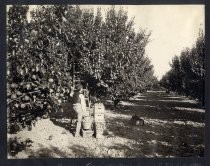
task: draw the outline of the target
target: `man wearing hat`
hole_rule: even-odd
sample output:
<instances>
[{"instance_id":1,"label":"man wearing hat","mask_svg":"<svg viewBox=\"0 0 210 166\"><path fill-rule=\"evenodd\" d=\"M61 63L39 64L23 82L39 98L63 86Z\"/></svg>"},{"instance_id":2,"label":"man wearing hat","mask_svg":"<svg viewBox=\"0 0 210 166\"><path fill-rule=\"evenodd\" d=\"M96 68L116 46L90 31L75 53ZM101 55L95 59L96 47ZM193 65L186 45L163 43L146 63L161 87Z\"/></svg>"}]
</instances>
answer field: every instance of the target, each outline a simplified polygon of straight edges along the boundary
<instances>
[{"instance_id":1,"label":"man wearing hat","mask_svg":"<svg viewBox=\"0 0 210 166\"><path fill-rule=\"evenodd\" d=\"M75 137L78 137L79 135L79 131L80 133L82 119L83 115L86 111L86 104L84 96L82 93L82 90L83 88L81 84L79 84L75 85L75 87L73 97L73 108L77 114L77 123L76 128Z\"/></svg>"}]
</instances>

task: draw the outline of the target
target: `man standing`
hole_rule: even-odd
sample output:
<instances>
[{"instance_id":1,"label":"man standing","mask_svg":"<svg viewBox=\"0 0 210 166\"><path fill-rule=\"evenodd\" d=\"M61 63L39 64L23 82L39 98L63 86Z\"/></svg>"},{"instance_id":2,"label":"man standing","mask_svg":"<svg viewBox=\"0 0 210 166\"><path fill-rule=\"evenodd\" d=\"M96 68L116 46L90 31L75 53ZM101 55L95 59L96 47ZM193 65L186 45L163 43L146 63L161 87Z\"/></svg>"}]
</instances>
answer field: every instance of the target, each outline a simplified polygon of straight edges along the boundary
<instances>
[{"instance_id":1,"label":"man standing","mask_svg":"<svg viewBox=\"0 0 210 166\"><path fill-rule=\"evenodd\" d=\"M86 112L86 104L84 96L82 93L83 88L81 84L77 84L75 87L73 97L73 108L74 110L77 114L77 123L76 128L75 137L78 137L80 132L82 119L83 116Z\"/></svg>"}]
</instances>

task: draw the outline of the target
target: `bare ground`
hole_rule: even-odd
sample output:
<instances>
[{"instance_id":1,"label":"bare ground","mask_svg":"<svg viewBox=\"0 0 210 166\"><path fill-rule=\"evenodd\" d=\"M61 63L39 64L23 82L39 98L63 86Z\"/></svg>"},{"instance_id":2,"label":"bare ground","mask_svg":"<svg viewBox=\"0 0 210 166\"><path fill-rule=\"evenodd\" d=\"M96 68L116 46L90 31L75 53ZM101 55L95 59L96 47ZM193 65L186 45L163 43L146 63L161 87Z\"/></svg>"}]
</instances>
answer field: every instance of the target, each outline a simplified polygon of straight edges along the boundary
<instances>
[{"instance_id":1,"label":"bare ground","mask_svg":"<svg viewBox=\"0 0 210 166\"><path fill-rule=\"evenodd\" d=\"M204 133L205 127L204 118L205 112L197 102L178 95L167 94L163 92L146 92L148 93L135 96L128 101L122 101L116 110L108 100L105 104L106 109L105 113L106 125L106 129L104 133L104 138L97 139L93 137L91 138L75 138L69 130L69 118L62 117L43 119L38 121L31 131L24 130L19 132L16 134L8 134L8 139L16 137L19 142L31 139L32 143L23 150L18 152L14 155L8 154L8 158L76 158L93 157L97 158L122 157L190 157L200 157L204 156ZM140 116L145 122L144 126L134 126L130 124L130 120L133 114Z\"/></svg>"}]
</instances>

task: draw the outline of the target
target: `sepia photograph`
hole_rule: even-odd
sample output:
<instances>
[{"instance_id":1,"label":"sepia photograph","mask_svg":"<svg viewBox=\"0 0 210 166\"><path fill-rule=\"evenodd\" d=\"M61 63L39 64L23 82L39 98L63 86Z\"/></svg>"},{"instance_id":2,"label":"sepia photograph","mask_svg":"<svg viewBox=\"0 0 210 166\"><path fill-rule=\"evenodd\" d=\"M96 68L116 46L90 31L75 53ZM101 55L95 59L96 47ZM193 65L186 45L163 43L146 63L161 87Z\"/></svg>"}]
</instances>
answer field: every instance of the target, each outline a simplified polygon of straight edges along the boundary
<instances>
[{"instance_id":1,"label":"sepia photograph","mask_svg":"<svg viewBox=\"0 0 210 166\"><path fill-rule=\"evenodd\" d=\"M56 158L163 158L192 157L196 158L205 157L205 111L206 107L205 92L205 5L86 5L47 5L6 5L6 42L7 50L6 54L7 108L7 159Z\"/></svg>"}]
</instances>

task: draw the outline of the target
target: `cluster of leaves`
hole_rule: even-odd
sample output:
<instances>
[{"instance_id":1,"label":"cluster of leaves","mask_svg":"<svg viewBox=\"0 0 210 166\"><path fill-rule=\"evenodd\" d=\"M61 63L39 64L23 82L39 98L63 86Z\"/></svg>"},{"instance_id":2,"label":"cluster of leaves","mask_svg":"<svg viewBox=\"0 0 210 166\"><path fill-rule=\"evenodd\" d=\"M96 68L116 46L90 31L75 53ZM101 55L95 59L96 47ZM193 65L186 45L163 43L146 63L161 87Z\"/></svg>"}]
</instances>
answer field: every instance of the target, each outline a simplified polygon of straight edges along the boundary
<instances>
[{"instance_id":1,"label":"cluster of leaves","mask_svg":"<svg viewBox=\"0 0 210 166\"><path fill-rule=\"evenodd\" d=\"M37 117L42 117L48 112L56 111L58 105L63 101L67 101L70 91L70 84L71 78L68 72L69 68L67 63L68 55L64 54L67 49L64 45L60 44L58 38L52 35L47 35L44 31L42 23L39 19L43 19L39 15L38 11L34 11L33 19L31 23L28 23L27 18L28 6L12 6L8 12L8 37L7 35L8 43L7 66L7 83L8 113L10 130L12 133L15 125L18 130L16 125L21 123L21 127L31 126Z\"/></svg>"},{"instance_id":2,"label":"cluster of leaves","mask_svg":"<svg viewBox=\"0 0 210 166\"><path fill-rule=\"evenodd\" d=\"M102 80L103 78L105 83L109 84L112 94L123 96L134 93L138 91L142 91L146 89L152 82L151 80L154 78L153 73L153 67L150 63L150 61L145 55L145 48L149 41L150 32L149 34L145 30L141 30L137 33L134 31L133 26L134 22L133 19L129 21L126 13L122 9L117 12L115 11L114 7L107 12L106 19L104 26L106 36L105 37L106 49L104 57L108 62L109 66L105 66L106 70L103 70L107 73L102 73Z\"/></svg>"},{"instance_id":3,"label":"cluster of leaves","mask_svg":"<svg viewBox=\"0 0 210 166\"><path fill-rule=\"evenodd\" d=\"M145 48L149 41L150 33L141 29L136 33L133 28L134 20L129 20L126 12L122 9L116 11L114 7L110 8L107 12L103 20L100 8L95 15L93 10L82 10L78 7L72 8L68 10L64 16L66 21L61 26L62 31L67 30L67 27L75 27L76 32L72 32L68 38L71 38L70 43L75 43L73 51L76 56L76 61L79 61L85 74L84 79L88 84L92 94L101 94L108 91L112 94L124 96L139 91L145 90L151 87L155 82L156 78L153 74L153 67L149 59L145 55ZM77 14L72 20L72 13ZM76 33L76 37L72 39L75 35L71 35Z\"/></svg>"},{"instance_id":4,"label":"cluster of leaves","mask_svg":"<svg viewBox=\"0 0 210 166\"><path fill-rule=\"evenodd\" d=\"M31 18L30 23L27 18L28 6L14 6L9 9L8 14L8 47L7 66L8 70L7 77L8 85L7 89L8 105L8 111L11 123L18 122L25 123L28 115L34 115L28 119L29 124L35 118L55 109L55 106L68 100L75 73L80 72L79 76L90 90L90 94L98 97L109 93L123 96L145 90L151 87L157 82L157 78L153 76L153 67L149 59L145 54L145 48L149 41L150 32L140 29L139 32L135 32L133 27L134 23L133 19L129 20L126 12L122 8L117 12L113 6L106 12L104 20L100 8L95 15L93 9L82 9L78 6L71 6L55 5L53 6L39 6L31 12Z\"/></svg>"},{"instance_id":5,"label":"cluster of leaves","mask_svg":"<svg viewBox=\"0 0 210 166\"><path fill-rule=\"evenodd\" d=\"M162 86L168 89L168 90L177 92L200 100L204 105L204 93L205 71L204 65L205 55L205 37L203 32L204 31L200 29L199 33L199 37L198 37L195 45L191 49L187 48L181 52L181 54L179 57L177 56L174 57L171 64L171 68L163 77L160 82Z\"/></svg>"}]
</instances>

